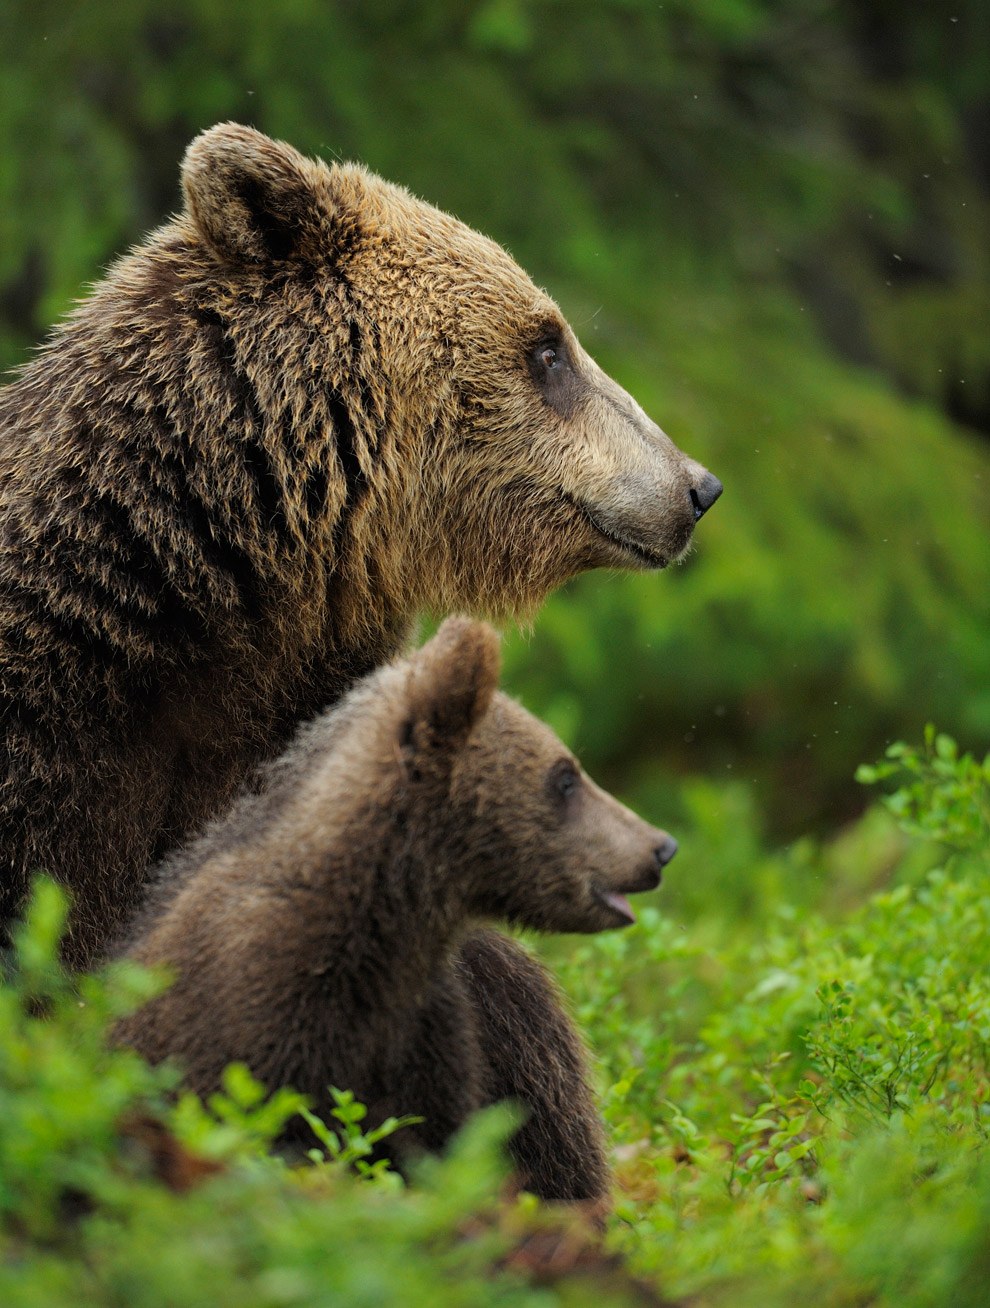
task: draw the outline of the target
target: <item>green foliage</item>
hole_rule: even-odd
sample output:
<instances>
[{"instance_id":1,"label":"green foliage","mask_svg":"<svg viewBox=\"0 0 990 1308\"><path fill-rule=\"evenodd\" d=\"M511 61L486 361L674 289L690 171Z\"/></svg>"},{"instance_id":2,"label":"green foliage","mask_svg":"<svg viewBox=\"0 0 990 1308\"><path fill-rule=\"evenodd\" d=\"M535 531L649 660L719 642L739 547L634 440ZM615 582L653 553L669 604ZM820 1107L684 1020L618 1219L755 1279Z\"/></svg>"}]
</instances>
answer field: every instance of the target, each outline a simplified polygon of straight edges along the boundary
<instances>
[{"instance_id":1,"label":"green foliage","mask_svg":"<svg viewBox=\"0 0 990 1308\"><path fill-rule=\"evenodd\" d=\"M65 920L65 899L51 882L41 882L26 918L17 931L11 976L0 989L0 1224L12 1223L27 1236L40 1240L52 1238L63 1221L65 1209L78 1195L113 1204L119 1200L122 1181L107 1165L106 1154L113 1149L120 1117L137 1101L159 1106L177 1079L171 1070L152 1071L129 1050L109 1050L104 1046L108 1024L161 987L157 980L129 965L116 965L106 982L90 977L75 985L68 981L57 964L57 945Z\"/></svg>"},{"instance_id":2,"label":"green foliage","mask_svg":"<svg viewBox=\"0 0 990 1308\"><path fill-rule=\"evenodd\" d=\"M312 1162L320 1162L330 1159L337 1163L353 1166L357 1174L367 1179L383 1179L386 1174L390 1174L388 1159L379 1159L373 1163L366 1162L377 1144L405 1126L414 1124L422 1119L415 1116L389 1117L377 1127L366 1131L360 1126L368 1111L364 1105L356 1101L352 1092L330 1088L336 1106L330 1113L335 1120L333 1128L329 1128L306 1107L299 1110L323 1148L308 1150L308 1156Z\"/></svg>"},{"instance_id":3,"label":"green foliage","mask_svg":"<svg viewBox=\"0 0 990 1308\"><path fill-rule=\"evenodd\" d=\"M899 777L904 779L904 783L885 798L885 804L910 834L931 838L962 849L975 850L990 843L990 753L980 762L968 753L960 756L956 742L930 724L926 728L922 750L898 741L887 748L885 760L876 766L863 765L856 772L857 779L867 785Z\"/></svg>"},{"instance_id":4,"label":"green foliage","mask_svg":"<svg viewBox=\"0 0 990 1308\"><path fill-rule=\"evenodd\" d=\"M211 1095L205 1105L196 1095L184 1094L179 1097L170 1116L170 1123L179 1140L192 1149L212 1158L267 1156L280 1133L292 1117L307 1110L308 1099L288 1087L279 1087L269 1097L264 1087L254 1079L244 1064L234 1063L226 1068L223 1078L223 1092Z\"/></svg>"},{"instance_id":5,"label":"green foliage","mask_svg":"<svg viewBox=\"0 0 990 1308\"><path fill-rule=\"evenodd\" d=\"M817 910L805 885L781 877L787 855L769 856L774 876L762 875L758 848L752 868L757 883L745 911L696 920L691 900L681 923L644 909L638 926L621 936L591 939L557 963L601 1061L606 1115L617 1142L622 1190L614 1239L638 1264L661 1277L668 1293L700 1295L701 1303L974 1304L985 1294L990 1113L990 848L983 832L987 790L981 765L930 730L921 750L901 745L893 752L902 786L886 803L911 836L943 837L950 859L933 868L934 848L891 844L890 822L879 808L861 823L867 837L802 848L800 861L814 885L827 868L832 883ZM874 848L887 883L878 889L861 864ZM893 777L884 763L864 775Z\"/></svg>"}]
</instances>

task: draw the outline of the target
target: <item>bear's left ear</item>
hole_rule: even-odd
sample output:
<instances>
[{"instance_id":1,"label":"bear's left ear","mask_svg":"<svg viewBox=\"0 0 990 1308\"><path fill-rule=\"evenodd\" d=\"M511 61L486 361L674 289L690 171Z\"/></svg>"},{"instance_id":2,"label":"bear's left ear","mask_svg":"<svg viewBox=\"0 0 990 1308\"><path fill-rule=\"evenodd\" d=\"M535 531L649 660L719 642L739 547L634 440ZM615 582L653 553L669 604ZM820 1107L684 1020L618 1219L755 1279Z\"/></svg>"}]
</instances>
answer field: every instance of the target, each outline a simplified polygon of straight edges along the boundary
<instances>
[{"instance_id":1,"label":"bear's left ear","mask_svg":"<svg viewBox=\"0 0 990 1308\"><path fill-rule=\"evenodd\" d=\"M412 761L439 760L456 752L488 709L498 684L500 668L500 643L498 634L487 624L462 618L451 618L444 622L437 634L414 656L410 673L407 710L402 727L402 749Z\"/></svg>"},{"instance_id":2,"label":"bear's left ear","mask_svg":"<svg viewBox=\"0 0 990 1308\"><path fill-rule=\"evenodd\" d=\"M187 209L204 241L224 262L258 264L295 258L312 259L331 253L332 241L328 239L334 210L330 191L331 169L307 159L290 146L240 124L224 122L202 133L188 146L182 167L182 181Z\"/></svg>"}]
</instances>

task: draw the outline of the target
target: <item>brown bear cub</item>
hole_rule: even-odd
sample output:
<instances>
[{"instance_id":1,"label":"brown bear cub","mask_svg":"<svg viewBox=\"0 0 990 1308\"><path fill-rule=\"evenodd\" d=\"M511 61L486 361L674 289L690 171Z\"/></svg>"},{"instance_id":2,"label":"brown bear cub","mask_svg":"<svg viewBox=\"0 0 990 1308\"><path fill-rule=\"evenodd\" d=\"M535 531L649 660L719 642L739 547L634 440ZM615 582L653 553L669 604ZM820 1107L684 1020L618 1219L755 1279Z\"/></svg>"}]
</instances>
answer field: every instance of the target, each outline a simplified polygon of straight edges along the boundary
<instances>
[{"instance_id":1,"label":"brown bear cub","mask_svg":"<svg viewBox=\"0 0 990 1308\"><path fill-rule=\"evenodd\" d=\"M177 975L170 989L120 1025L118 1035L153 1060L177 1055L191 1087L204 1094L217 1088L226 1063L242 1059L269 1088L289 1083L311 1095L326 1114L329 1085L351 1088L369 1107L370 1121L408 1112L424 1117L401 1146L439 1150L473 1110L511 1094L523 1099L530 1116L512 1144L522 1183L546 1199L595 1199L604 1195L608 1176L601 1132L587 1085L582 1047L545 972L508 940L478 924L503 921L544 931L597 932L633 921L626 894L653 889L677 845L593 784L550 730L497 690L498 636L483 624L452 618L422 650L375 673L298 736L296 744L268 773L266 783L163 870L161 898L141 923L129 953L144 964L167 964ZM527 1063L534 1092L527 1100Z\"/></svg>"},{"instance_id":2,"label":"brown bear cub","mask_svg":"<svg viewBox=\"0 0 990 1308\"><path fill-rule=\"evenodd\" d=\"M314 161L250 128L228 123L203 132L190 146L182 167L183 210L117 264L0 397L0 946L34 872L45 869L73 892L73 916L65 956L76 967L97 958L140 902L149 869L224 811L258 765L276 756L305 722L402 649L420 612L526 615L565 580L591 567L660 569L685 552L696 521L722 490L718 480L680 450L584 351L558 308L498 245L359 166Z\"/></svg>"}]
</instances>

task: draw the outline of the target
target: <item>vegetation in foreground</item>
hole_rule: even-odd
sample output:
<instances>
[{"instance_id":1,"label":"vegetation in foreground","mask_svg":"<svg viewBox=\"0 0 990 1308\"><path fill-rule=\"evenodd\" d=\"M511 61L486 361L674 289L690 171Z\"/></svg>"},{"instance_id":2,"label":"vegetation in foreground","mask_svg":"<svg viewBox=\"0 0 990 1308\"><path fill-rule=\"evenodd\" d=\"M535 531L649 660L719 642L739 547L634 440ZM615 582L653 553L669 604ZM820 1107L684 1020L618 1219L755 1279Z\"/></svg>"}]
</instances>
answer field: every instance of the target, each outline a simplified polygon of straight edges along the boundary
<instances>
[{"instance_id":1,"label":"vegetation in foreground","mask_svg":"<svg viewBox=\"0 0 990 1308\"><path fill-rule=\"evenodd\" d=\"M174 1068L150 1069L129 1051L105 1049L107 1024L163 982L124 964L70 986L53 962L65 906L52 884L40 882L0 999L0 1301L7 1305L272 1305L583 1305L690 1301L693 1305L983 1305L990 1268L990 986L990 769L930 729L921 749L898 746L859 779L898 787L826 847L802 841L781 853L762 852L732 791L688 795L696 829L667 896L673 916L648 907L632 930L547 949L599 1056L604 1108L615 1141L618 1190L605 1255L595 1251L584 1229L509 1192L500 1145L513 1120L503 1109L479 1117L446 1160L427 1162L410 1189L380 1163L369 1168L361 1105L340 1091L331 1131L314 1123L321 1145L303 1165L271 1155L271 1142L303 1101L289 1089L267 1096L242 1068L230 1068L225 1093L206 1104L177 1092Z\"/></svg>"}]
</instances>

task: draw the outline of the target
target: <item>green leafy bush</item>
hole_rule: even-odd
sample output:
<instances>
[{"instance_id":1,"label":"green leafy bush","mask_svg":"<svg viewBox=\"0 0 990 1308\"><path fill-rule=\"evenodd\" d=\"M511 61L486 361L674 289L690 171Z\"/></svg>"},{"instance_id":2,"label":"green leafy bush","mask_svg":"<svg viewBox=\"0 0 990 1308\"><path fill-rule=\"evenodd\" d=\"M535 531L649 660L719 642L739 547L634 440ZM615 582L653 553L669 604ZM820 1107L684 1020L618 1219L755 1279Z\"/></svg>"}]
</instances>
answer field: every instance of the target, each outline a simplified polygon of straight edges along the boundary
<instances>
[{"instance_id":1,"label":"green leafy bush","mask_svg":"<svg viewBox=\"0 0 990 1308\"><path fill-rule=\"evenodd\" d=\"M903 783L883 800L905 829L912 834L933 839L964 850L977 850L990 844L990 753L980 762L968 753L960 756L956 741L928 724L922 749L898 742L890 746L883 761L875 766L863 765L857 771L857 779L867 785L900 777Z\"/></svg>"},{"instance_id":2,"label":"green leafy bush","mask_svg":"<svg viewBox=\"0 0 990 1308\"><path fill-rule=\"evenodd\" d=\"M54 1240L72 1205L118 1201L123 1181L106 1160L117 1148L119 1119L138 1102L159 1109L178 1079L172 1069L152 1070L130 1051L106 1049L106 1032L110 1022L159 988L151 976L126 965L114 967L112 979L84 978L76 985L69 982L57 964L57 947L65 920L65 899L51 882L40 882L26 919L16 934L13 979L0 987L0 1222L32 1240Z\"/></svg>"},{"instance_id":3,"label":"green leafy bush","mask_svg":"<svg viewBox=\"0 0 990 1308\"><path fill-rule=\"evenodd\" d=\"M669 1292L699 1294L701 1303L980 1304L990 1247L985 1220L990 1178L985 1146L990 1124L990 845L985 834L990 772L930 729L922 749L893 745L885 762L859 773L863 780L901 781L884 805L921 845L891 844L890 821L877 809L861 822L867 836L819 848L805 841L798 862L814 880L827 870L832 884L816 906L799 880L789 897L786 870L795 854L764 855L752 868L758 887L746 912L696 920L691 900L681 923L646 909L630 933L592 940L557 960L560 973L601 1059L606 1115L618 1142L622 1195L614 1239L638 1264L663 1277ZM861 864L871 847L881 855L887 884L877 889Z\"/></svg>"}]
</instances>

